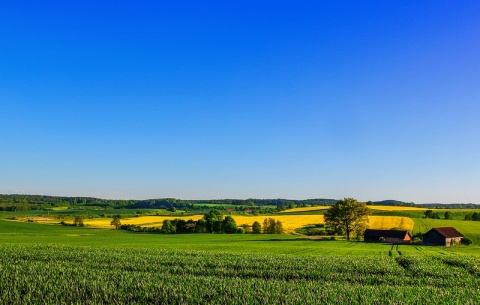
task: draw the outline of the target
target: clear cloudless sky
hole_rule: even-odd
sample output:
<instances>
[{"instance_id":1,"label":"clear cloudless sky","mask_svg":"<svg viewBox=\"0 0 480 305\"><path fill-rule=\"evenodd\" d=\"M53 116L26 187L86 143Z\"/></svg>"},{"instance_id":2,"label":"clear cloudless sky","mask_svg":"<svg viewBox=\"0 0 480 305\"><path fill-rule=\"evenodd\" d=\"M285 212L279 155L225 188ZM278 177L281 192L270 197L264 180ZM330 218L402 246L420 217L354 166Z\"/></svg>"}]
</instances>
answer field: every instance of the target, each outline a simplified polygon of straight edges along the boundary
<instances>
[{"instance_id":1,"label":"clear cloudless sky","mask_svg":"<svg viewBox=\"0 0 480 305\"><path fill-rule=\"evenodd\" d=\"M476 0L456 1L222 1L18 1L3 1L0 13L0 193L17 193L140 199L170 197L187 199L240 198L288 198L292 199L353 197L362 200L394 199L417 202L480 202L480 2Z\"/></svg>"}]
</instances>

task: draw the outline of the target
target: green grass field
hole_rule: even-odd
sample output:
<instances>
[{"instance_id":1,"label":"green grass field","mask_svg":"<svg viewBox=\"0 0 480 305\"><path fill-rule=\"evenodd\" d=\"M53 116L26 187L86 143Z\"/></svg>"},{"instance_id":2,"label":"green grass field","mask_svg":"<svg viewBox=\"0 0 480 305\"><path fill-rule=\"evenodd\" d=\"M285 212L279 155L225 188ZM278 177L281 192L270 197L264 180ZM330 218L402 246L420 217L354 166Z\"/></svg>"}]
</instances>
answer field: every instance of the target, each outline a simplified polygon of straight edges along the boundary
<instances>
[{"instance_id":1,"label":"green grass field","mask_svg":"<svg viewBox=\"0 0 480 305\"><path fill-rule=\"evenodd\" d=\"M359 254L364 253L384 255L388 254L388 246L377 244L367 244L360 242L330 241L320 241L312 240L299 236L286 235L242 234L227 235L223 234L179 234L175 235L136 233L119 230L111 230L87 228L67 227L56 225L48 225L26 222L21 222L0 220L0 242L6 244L50 245L87 246L101 246L149 249L173 249L241 253L266 253L292 255L344 254Z\"/></svg>"}]
</instances>

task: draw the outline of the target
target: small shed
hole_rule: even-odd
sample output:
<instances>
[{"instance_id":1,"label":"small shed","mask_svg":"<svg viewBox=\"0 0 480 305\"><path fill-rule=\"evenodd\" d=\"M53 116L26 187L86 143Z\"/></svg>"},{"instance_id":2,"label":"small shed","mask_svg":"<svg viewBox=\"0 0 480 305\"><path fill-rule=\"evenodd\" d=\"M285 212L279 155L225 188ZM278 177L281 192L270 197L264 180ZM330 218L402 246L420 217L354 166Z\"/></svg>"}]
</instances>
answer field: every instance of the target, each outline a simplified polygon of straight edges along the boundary
<instances>
[{"instance_id":1,"label":"small shed","mask_svg":"<svg viewBox=\"0 0 480 305\"><path fill-rule=\"evenodd\" d=\"M450 246L460 243L464 236L453 227L441 227L437 228L433 228L423 235L423 244L427 245L431 245Z\"/></svg>"},{"instance_id":2,"label":"small shed","mask_svg":"<svg viewBox=\"0 0 480 305\"><path fill-rule=\"evenodd\" d=\"M392 243L408 243L412 240L412 236L408 231L404 230L379 230L367 229L364 233L364 241L371 242L379 242L383 237L385 240L385 242Z\"/></svg>"}]
</instances>

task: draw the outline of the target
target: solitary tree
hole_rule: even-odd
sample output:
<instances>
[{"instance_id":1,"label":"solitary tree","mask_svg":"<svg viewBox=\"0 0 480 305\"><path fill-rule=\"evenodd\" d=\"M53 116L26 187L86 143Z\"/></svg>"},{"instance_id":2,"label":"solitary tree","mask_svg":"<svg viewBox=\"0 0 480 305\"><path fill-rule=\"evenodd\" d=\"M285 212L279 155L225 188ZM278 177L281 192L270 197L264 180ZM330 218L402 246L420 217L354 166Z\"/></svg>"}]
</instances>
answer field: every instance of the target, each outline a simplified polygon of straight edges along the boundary
<instances>
[{"instance_id":1,"label":"solitary tree","mask_svg":"<svg viewBox=\"0 0 480 305\"><path fill-rule=\"evenodd\" d=\"M113 226L115 226L116 229L119 229L121 225L120 218L119 216L113 216L113 218L110 224Z\"/></svg>"},{"instance_id":2,"label":"solitary tree","mask_svg":"<svg viewBox=\"0 0 480 305\"><path fill-rule=\"evenodd\" d=\"M344 198L344 200L340 200L334 205L327 210L324 216L325 222L328 226L333 227L337 231L341 231L345 232L347 236L347 240L350 240L350 236L351 232L359 232L361 228L366 228L368 221L368 217L371 213L371 210L367 207L365 203L360 203L356 200L352 198Z\"/></svg>"},{"instance_id":3,"label":"solitary tree","mask_svg":"<svg viewBox=\"0 0 480 305\"><path fill-rule=\"evenodd\" d=\"M73 223L74 226L84 227L84 221L82 216L76 216Z\"/></svg>"}]
</instances>

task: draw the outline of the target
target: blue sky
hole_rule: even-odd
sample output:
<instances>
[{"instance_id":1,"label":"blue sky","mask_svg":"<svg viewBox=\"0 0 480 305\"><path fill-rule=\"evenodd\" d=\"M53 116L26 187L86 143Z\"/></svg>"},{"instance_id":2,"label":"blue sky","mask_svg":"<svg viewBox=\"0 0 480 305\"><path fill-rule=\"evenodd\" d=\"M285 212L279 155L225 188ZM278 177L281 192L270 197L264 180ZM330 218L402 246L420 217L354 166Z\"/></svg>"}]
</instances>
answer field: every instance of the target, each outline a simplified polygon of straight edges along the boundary
<instances>
[{"instance_id":1,"label":"blue sky","mask_svg":"<svg viewBox=\"0 0 480 305\"><path fill-rule=\"evenodd\" d=\"M477 1L289 1L77 1L12 1L2 4L0 19L0 193L19 193L142 199L166 197L189 199L227 198L335 198L352 197L362 200L394 199L418 202L480 202L480 5Z\"/></svg>"}]
</instances>

